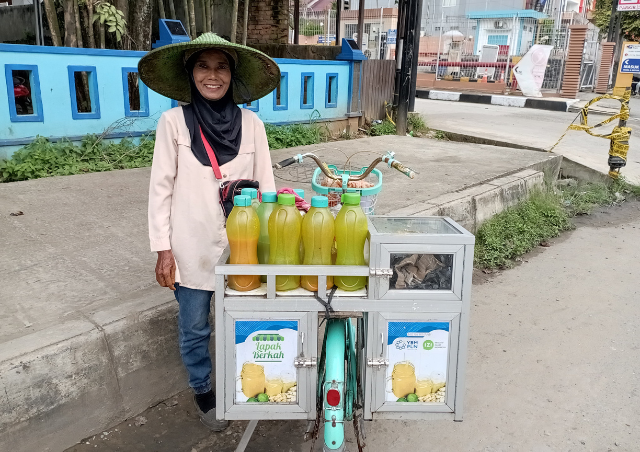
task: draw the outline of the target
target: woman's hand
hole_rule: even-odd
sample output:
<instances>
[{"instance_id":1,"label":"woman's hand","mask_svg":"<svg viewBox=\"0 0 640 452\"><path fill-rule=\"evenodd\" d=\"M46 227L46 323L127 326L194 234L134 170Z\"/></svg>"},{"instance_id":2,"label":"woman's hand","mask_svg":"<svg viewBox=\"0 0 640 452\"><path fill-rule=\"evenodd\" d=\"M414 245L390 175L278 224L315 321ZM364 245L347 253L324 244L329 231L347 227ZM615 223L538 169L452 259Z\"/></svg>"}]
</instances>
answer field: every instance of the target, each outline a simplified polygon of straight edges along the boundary
<instances>
[{"instance_id":1,"label":"woman's hand","mask_svg":"<svg viewBox=\"0 0 640 452\"><path fill-rule=\"evenodd\" d=\"M175 278L176 266L174 256L171 250L158 251L158 257L155 271L157 282L163 287L169 287L170 289L175 291Z\"/></svg>"}]
</instances>

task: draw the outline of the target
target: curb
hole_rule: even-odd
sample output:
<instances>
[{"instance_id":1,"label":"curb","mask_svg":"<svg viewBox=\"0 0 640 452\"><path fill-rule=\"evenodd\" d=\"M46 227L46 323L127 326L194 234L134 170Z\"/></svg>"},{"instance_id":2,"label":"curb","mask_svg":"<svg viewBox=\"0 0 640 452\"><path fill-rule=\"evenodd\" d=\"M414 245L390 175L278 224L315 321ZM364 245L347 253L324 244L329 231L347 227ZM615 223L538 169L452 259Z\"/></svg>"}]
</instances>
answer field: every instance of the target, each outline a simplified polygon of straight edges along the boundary
<instances>
[{"instance_id":1,"label":"curb","mask_svg":"<svg viewBox=\"0 0 640 452\"><path fill-rule=\"evenodd\" d=\"M520 170L509 175L504 175L464 189L459 191L442 195L432 199L396 210L387 214L391 216L448 216L474 234L483 223L495 215L525 199L535 190L543 187L546 180L557 180L563 158L559 155L550 154L550 158L545 161Z\"/></svg>"},{"instance_id":2,"label":"curb","mask_svg":"<svg viewBox=\"0 0 640 452\"><path fill-rule=\"evenodd\" d=\"M154 287L133 293L114 306L106 306L101 310L75 316L60 324L5 343L0 345L0 391L3 395L3 408L0 412L0 450L20 452L54 452L64 450L79 442L137 414L186 388L186 377L177 348L177 305L171 297Z\"/></svg>"},{"instance_id":3,"label":"curb","mask_svg":"<svg viewBox=\"0 0 640 452\"><path fill-rule=\"evenodd\" d=\"M418 89L416 92L416 97L425 99L463 102L495 105L513 107L539 109L543 110L567 112L572 104L577 102L577 99L559 100L555 100L540 98L530 98L519 96L514 96L483 94L475 94L449 91L429 90L422 90Z\"/></svg>"}]
</instances>

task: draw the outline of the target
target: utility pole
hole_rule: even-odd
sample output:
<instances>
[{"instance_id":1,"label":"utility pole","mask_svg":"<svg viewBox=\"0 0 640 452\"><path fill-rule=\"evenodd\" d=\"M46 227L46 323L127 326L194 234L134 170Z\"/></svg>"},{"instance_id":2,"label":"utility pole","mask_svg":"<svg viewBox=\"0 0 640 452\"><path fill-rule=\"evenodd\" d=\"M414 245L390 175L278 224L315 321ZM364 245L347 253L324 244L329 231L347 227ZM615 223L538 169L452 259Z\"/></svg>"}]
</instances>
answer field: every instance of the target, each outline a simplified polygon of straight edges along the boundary
<instances>
[{"instance_id":1,"label":"utility pole","mask_svg":"<svg viewBox=\"0 0 640 452\"><path fill-rule=\"evenodd\" d=\"M609 25L608 29L608 33L607 42L614 42L614 31L616 27L616 17L619 13L617 11L617 4L618 4L617 0L612 0L612 8L611 12Z\"/></svg>"},{"instance_id":2,"label":"utility pole","mask_svg":"<svg viewBox=\"0 0 640 452\"><path fill-rule=\"evenodd\" d=\"M417 0L417 21L415 33L415 38L413 58L413 62L411 70L411 85L408 111L412 112L415 111L416 85L417 81L417 72L419 59L420 39L421 38L420 34L422 19L422 12L423 0Z\"/></svg>"},{"instance_id":3,"label":"utility pole","mask_svg":"<svg viewBox=\"0 0 640 452\"><path fill-rule=\"evenodd\" d=\"M403 136L406 134L410 95L413 81L412 78L413 69L417 62L415 58L415 45L419 40L420 21L419 12L419 6L422 0L406 0L405 25L405 29L399 78L398 105L396 119L396 134ZM416 34L418 35L417 41Z\"/></svg>"}]
</instances>

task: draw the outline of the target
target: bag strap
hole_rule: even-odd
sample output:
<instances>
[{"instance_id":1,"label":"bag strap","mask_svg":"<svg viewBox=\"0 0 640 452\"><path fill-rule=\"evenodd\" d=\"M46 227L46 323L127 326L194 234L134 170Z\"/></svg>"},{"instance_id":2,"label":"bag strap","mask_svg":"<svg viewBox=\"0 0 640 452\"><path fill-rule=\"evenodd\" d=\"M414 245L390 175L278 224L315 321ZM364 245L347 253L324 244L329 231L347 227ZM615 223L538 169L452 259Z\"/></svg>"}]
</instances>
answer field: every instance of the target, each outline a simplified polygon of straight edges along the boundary
<instances>
[{"instance_id":1,"label":"bag strap","mask_svg":"<svg viewBox=\"0 0 640 452\"><path fill-rule=\"evenodd\" d=\"M216 179L221 180L222 176L218 163L213 150L211 146L205 137L202 131L201 127L199 127L200 133L203 143L208 155Z\"/></svg>"}]
</instances>

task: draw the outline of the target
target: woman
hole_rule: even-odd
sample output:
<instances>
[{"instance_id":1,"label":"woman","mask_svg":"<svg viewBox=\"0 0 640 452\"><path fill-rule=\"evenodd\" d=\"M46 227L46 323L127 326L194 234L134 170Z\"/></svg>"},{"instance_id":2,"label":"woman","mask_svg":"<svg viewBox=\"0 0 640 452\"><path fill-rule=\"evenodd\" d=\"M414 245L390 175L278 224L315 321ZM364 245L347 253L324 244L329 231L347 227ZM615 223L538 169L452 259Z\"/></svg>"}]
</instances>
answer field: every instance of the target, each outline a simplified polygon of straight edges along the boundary
<instances>
[{"instance_id":1,"label":"woman","mask_svg":"<svg viewBox=\"0 0 640 452\"><path fill-rule=\"evenodd\" d=\"M159 284L172 290L179 305L178 323L180 352L189 376L189 384L195 393L194 400L202 422L216 432L224 429L228 422L215 419L215 398L210 377L212 365L209 349L211 330L209 321L210 305L215 283L214 266L227 244L224 215L219 202L219 183L240 179L258 180L261 191L276 191L264 125L252 111L238 108L237 104L253 101L274 90L280 79L280 72L275 62L262 53L250 48L230 43L209 32L190 42L165 46L150 52L139 63L140 78L148 87L168 97L190 103L163 113L158 123L151 175L149 201L149 229L151 250L157 252L156 278ZM207 142L216 158L212 165L207 148ZM219 164L218 174L213 173Z\"/></svg>"}]
</instances>

